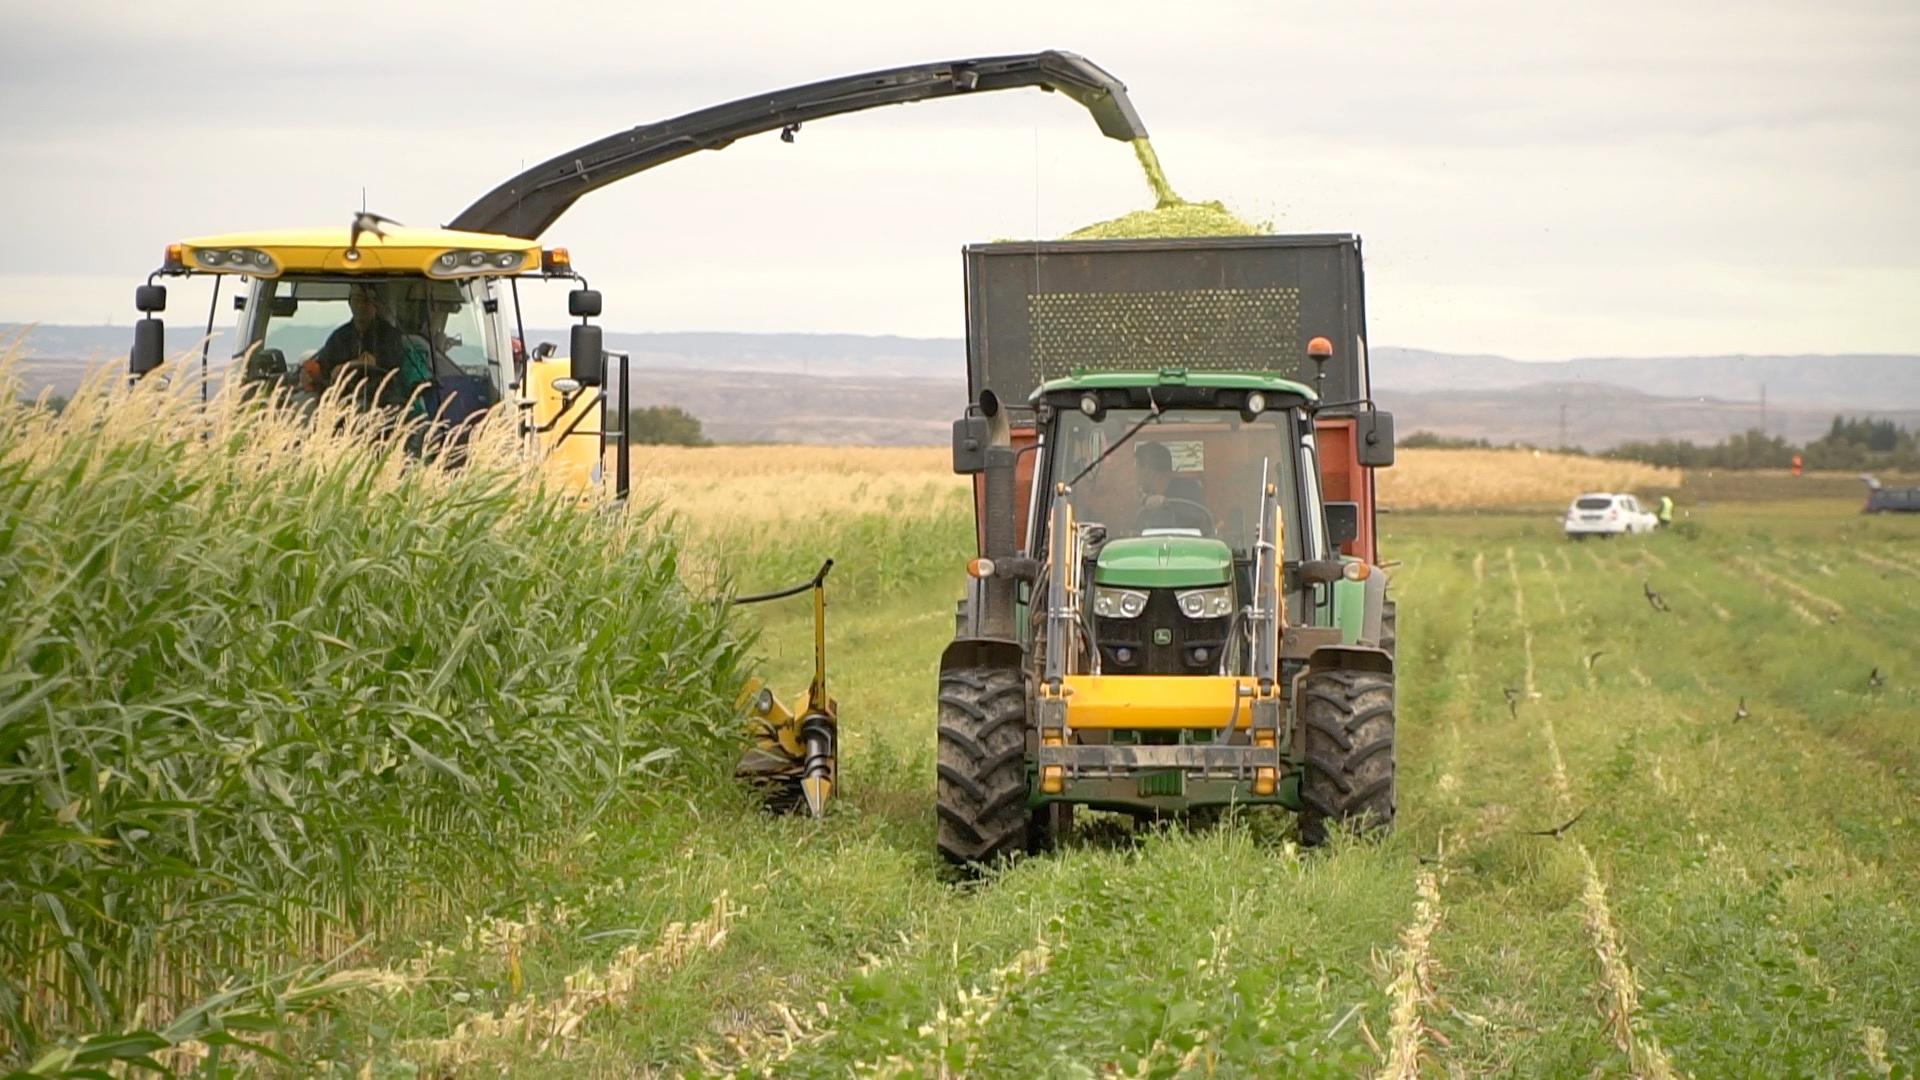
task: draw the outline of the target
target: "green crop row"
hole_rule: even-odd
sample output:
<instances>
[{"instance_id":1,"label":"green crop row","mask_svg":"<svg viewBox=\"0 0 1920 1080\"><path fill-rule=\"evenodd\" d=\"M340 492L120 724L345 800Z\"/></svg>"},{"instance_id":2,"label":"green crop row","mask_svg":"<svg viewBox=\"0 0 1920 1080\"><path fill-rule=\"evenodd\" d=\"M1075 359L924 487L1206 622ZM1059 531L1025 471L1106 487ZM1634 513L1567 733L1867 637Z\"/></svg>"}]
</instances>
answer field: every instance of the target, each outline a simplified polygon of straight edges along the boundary
<instances>
[{"instance_id":1,"label":"green crop row","mask_svg":"<svg viewBox=\"0 0 1920 1080\"><path fill-rule=\"evenodd\" d=\"M26 1063L61 1036L159 1026L210 994L351 953L358 942L436 923L567 848L569 839L636 812L638 794L661 783L711 781L729 768L737 741L730 708L746 656L725 609L687 591L675 544L639 516L583 511L576 496L544 488L520 461L509 432L481 433L457 470L422 461L365 419L325 404L316 417L219 398L204 407L190 388L150 383L130 391L95 386L57 414L18 404L10 386L0 403L0 1062Z\"/></svg>"}]
</instances>

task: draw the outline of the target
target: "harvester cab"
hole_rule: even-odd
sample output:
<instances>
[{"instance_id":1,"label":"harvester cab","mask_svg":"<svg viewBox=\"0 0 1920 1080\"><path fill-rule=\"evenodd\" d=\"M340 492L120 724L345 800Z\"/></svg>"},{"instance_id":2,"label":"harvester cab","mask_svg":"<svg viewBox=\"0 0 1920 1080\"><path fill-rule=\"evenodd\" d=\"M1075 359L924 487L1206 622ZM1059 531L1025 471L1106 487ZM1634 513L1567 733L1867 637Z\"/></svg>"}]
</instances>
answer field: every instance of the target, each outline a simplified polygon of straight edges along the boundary
<instances>
[{"instance_id":1,"label":"harvester cab","mask_svg":"<svg viewBox=\"0 0 1920 1080\"><path fill-rule=\"evenodd\" d=\"M1114 241L987 245L968 249L970 379L977 403L955 426L955 471L977 476L980 548L953 642L942 657L939 705L939 848L950 861L971 865L1049 844L1076 806L1156 816L1233 805L1278 804L1301 812L1303 838L1317 844L1340 822L1386 826L1393 817L1393 676L1385 576L1376 563L1370 468L1391 463L1391 419L1367 401L1356 237L1262 237L1198 241Z\"/></svg>"},{"instance_id":2,"label":"harvester cab","mask_svg":"<svg viewBox=\"0 0 1920 1080\"><path fill-rule=\"evenodd\" d=\"M378 407L414 416L455 434L498 405L509 404L520 413L520 434L569 485L584 486L600 476L603 445L601 409L608 372L599 328L590 321L600 312L601 297L574 271L568 251L509 236L389 225L365 234L357 223L354 228L268 231L195 238L168 245L162 264L135 293L139 311L129 369L136 379L160 367L166 353L161 315L167 304L166 279L209 277L214 284L201 346L204 387L222 290L230 279L238 323L228 374L252 394L275 393L294 403L308 401L333 387L363 408ZM520 280L570 280L569 313L575 317L570 358L558 359L549 348L525 350L518 289Z\"/></svg>"}]
</instances>

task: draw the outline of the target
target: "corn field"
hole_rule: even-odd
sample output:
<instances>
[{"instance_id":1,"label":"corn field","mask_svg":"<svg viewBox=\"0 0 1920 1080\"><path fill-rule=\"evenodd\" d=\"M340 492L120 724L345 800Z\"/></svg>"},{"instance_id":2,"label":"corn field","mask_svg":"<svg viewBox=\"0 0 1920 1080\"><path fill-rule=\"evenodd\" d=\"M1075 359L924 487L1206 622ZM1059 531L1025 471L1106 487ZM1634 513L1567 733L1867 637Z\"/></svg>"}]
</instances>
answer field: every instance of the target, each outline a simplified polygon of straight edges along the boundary
<instances>
[{"instance_id":1,"label":"corn field","mask_svg":"<svg viewBox=\"0 0 1920 1080\"><path fill-rule=\"evenodd\" d=\"M408 440L328 401L314 415L219 395L203 407L196 386L150 379L131 391L96 381L59 414L17 404L14 385L0 391L0 772L0 1061L26 1061L63 1036L162 1026L202 1000L312 965L351 960L359 942L392 937L481 903L499 881L563 855L570 839L625 813L657 776L711 777L731 761L730 705L744 656L722 609L683 587L674 543L636 517L582 511L573 497L542 488L501 429L477 432L456 470L407 452Z\"/></svg>"}]
</instances>

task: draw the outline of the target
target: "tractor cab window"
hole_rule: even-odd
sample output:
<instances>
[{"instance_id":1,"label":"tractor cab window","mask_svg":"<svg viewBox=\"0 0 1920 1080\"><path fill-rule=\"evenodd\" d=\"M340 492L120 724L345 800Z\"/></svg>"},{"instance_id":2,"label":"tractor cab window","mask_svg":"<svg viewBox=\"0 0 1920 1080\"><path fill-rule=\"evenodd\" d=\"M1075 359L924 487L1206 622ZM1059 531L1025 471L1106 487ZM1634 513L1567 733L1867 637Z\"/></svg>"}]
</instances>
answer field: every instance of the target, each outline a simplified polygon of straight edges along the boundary
<instances>
[{"instance_id":1,"label":"tractor cab window","mask_svg":"<svg viewBox=\"0 0 1920 1080\"><path fill-rule=\"evenodd\" d=\"M368 279L293 277L258 282L249 311L244 377L250 382L279 386L296 395L315 395L343 376L386 385L382 391L360 395L359 400L460 420L499 401L504 369L490 342L481 286L473 281L438 281L422 278Z\"/></svg>"},{"instance_id":2,"label":"tractor cab window","mask_svg":"<svg viewBox=\"0 0 1920 1080\"><path fill-rule=\"evenodd\" d=\"M1296 467L1298 442L1291 413L1275 409L1247 422L1234 410L1166 409L1079 481L1075 488L1075 515L1082 521L1104 524L1110 538L1158 534L1210 536L1223 540L1238 556L1249 556L1257 539L1262 475L1279 485L1286 559L1300 558ZM1098 421L1078 412L1062 412L1052 454L1052 480L1069 481L1109 448L1146 415L1143 409L1112 409Z\"/></svg>"}]
</instances>

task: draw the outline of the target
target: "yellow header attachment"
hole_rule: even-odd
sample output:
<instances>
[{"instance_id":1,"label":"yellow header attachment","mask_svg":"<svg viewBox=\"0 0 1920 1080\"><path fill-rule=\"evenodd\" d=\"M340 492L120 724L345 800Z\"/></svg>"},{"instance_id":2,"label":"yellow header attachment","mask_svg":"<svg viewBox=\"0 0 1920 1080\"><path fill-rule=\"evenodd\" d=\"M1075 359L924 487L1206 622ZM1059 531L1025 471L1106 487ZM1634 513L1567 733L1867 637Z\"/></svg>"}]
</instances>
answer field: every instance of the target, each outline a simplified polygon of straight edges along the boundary
<instances>
[{"instance_id":1,"label":"yellow header attachment","mask_svg":"<svg viewBox=\"0 0 1920 1080\"><path fill-rule=\"evenodd\" d=\"M353 247L348 228L329 228L244 232L190 239L167 246L167 269L273 278L291 272L357 273L413 273L441 279L541 271L544 257L538 242L501 235L389 225L382 235L363 232Z\"/></svg>"}]
</instances>

